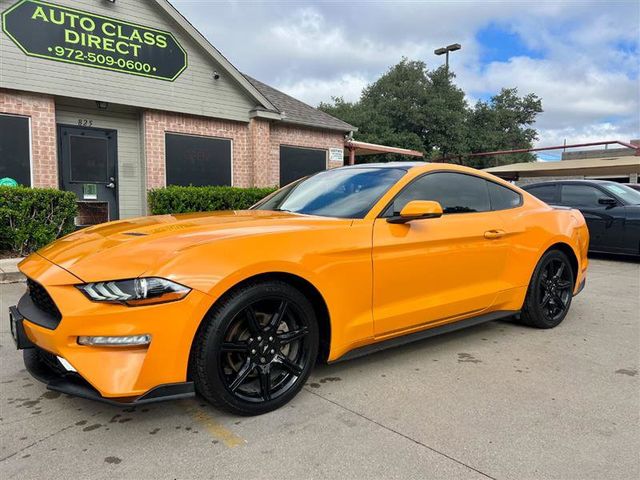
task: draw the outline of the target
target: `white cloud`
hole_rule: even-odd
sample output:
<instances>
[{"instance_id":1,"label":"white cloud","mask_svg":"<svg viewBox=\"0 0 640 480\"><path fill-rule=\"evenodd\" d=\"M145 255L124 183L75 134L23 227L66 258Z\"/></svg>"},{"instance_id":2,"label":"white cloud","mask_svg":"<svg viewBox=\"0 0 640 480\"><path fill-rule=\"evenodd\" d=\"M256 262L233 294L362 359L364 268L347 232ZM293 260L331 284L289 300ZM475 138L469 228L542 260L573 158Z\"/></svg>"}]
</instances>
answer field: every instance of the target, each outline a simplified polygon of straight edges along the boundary
<instances>
[{"instance_id":1,"label":"white cloud","mask_svg":"<svg viewBox=\"0 0 640 480\"><path fill-rule=\"evenodd\" d=\"M375 79L404 56L426 61L430 68L440 65L444 59L433 55L434 48L454 42L462 42L463 50L452 55L451 67L471 100L497 92L500 88L516 86L522 94L532 92L542 97L544 111L536 125L540 133L539 144L586 141L614 137L627 140L640 135L640 96L639 73L640 2L623 0L505 1L474 2L464 1L433 2L397 1L315 2L307 0L239 1L173 0L174 4L241 70L313 105L337 95L356 101L363 86ZM542 58L516 57L487 65L482 63L483 46L476 39L477 32L489 25L497 25L519 35L524 44L542 54Z\"/></svg>"},{"instance_id":2,"label":"white cloud","mask_svg":"<svg viewBox=\"0 0 640 480\"><path fill-rule=\"evenodd\" d=\"M317 105L323 101L328 101L333 97L342 97L346 100L352 101L358 99L363 89L370 82L367 78L361 75L344 74L334 79L319 80L317 79L301 79L292 83L279 85L281 89L296 98L305 98L308 103L312 105Z\"/></svg>"}]
</instances>

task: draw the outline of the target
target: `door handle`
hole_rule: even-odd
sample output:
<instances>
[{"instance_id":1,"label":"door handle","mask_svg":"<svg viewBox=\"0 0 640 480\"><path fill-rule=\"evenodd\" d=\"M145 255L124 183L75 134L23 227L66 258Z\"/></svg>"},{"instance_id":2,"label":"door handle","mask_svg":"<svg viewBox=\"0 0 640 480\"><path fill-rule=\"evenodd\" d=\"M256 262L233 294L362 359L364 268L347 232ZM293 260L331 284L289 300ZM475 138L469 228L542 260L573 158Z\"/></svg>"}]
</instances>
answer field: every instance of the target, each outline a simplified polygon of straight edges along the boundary
<instances>
[{"instance_id":1,"label":"door handle","mask_svg":"<svg viewBox=\"0 0 640 480\"><path fill-rule=\"evenodd\" d=\"M495 230L489 230L484 233L484 237L487 239L498 239L503 237L506 233L506 232L502 230L498 230L494 229Z\"/></svg>"},{"instance_id":2,"label":"door handle","mask_svg":"<svg viewBox=\"0 0 640 480\"><path fill-rule=\"evenodd\" d=\"M113 182L109 182L111 183L105 184L106 188L114 189L115 187L115 183Z\"/></svg>"}]
</instances>

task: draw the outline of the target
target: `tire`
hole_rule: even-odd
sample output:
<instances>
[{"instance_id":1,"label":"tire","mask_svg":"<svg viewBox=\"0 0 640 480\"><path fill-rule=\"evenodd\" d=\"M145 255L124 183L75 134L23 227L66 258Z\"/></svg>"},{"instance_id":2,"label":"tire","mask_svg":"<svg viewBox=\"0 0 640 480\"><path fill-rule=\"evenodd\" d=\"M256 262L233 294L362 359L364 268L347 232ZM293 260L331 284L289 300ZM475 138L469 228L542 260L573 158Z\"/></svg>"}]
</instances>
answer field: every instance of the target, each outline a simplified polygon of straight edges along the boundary
<instances>
[{"instance_id":1,"label":"tire","mask_svg":"<svg viewBox=\"0 0 640 480\"><path fill-rule=\"evenodd\" d=\"M571 263L566 254L559 250L549 250L542 256L535 269L528 288L520 318L520 322L528 326L545 329L556 327L563 321L569 310L573 295L574 275Z\"/></svg>"},{"instance_id":2,"label":"tire","mask_svg":"<svg viewBox=\"0 0 640 480\"><path fill-rule=\"evenodd\" d=\"M206 316L195 339L190 368L196 389L205 399L215 406L240 415L260 415L276 409L286 404L299 392L309 375L317 357L319 336L316 316L312 304L300 291L285 282L275 280L250 283L233 290L219 301Z\"/></svg>"}]
</instances>

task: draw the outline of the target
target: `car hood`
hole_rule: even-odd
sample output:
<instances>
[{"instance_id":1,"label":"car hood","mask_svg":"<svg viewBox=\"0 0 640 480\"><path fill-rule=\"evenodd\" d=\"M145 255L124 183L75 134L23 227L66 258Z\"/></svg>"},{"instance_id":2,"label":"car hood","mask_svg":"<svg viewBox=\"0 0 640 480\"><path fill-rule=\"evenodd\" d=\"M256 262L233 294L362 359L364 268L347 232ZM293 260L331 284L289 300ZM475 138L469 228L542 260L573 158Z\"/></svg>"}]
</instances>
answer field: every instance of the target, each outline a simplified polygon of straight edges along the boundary
<instances>
[{"instance_id":1,"label":"car hood","mask_svg":"<svg viewBox=\"0 0 640 480\"><path fill-rule=\"evenodd\" d=\"M80 279L86 282L112 279L133 278L153 269L153 266L176 256L184 249L226 238L251 235L258 236L320 227L324 225L336 225L337 221L349 224L350 220L311 216L284 212L248 210L242 211L213 212L143 217L113 222L83 229L62 238L38 251L39 255L70 272Z\"/></svg>"}]
</instances>

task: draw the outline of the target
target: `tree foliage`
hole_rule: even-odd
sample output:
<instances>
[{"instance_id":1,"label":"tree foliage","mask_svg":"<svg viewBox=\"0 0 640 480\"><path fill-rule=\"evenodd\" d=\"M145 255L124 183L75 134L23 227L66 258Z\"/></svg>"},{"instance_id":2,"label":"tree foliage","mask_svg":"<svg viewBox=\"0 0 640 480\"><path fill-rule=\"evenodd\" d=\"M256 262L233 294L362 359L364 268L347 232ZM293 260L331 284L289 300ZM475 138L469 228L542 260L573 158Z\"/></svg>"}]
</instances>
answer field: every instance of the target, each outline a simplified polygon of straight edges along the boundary
<instances>
[{"instance_id":1,"label":"tree foliage","mask_svg":"<svg viewBox=\"0 0 640 480\"><path fill-rule=\"evenodd\" d=\"M320 103L320 109L360 128L354 138L362 141L402 147L422 151L427 159L446 157L457 157L463 163L482 168L490 165L534 160L533 156L528 154L488 157L466 157L470 153L509 149L530 148L538 133L532 126L538 113L542 112L541 101L534 93L519 97L516 88L506 88L487 101L479 101L473 106L468 105L464 91L454 83L455 75L443 67L429 71L424 62L404 59L392 67L376 81L365 88L357 102L348 102L338 96L330 103ZM394 155L386 155L387 159L393 159Z\"/></svg>"}]
</instances>

